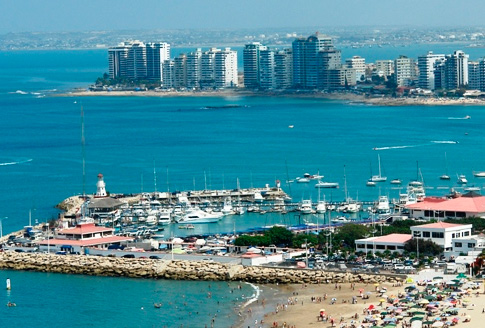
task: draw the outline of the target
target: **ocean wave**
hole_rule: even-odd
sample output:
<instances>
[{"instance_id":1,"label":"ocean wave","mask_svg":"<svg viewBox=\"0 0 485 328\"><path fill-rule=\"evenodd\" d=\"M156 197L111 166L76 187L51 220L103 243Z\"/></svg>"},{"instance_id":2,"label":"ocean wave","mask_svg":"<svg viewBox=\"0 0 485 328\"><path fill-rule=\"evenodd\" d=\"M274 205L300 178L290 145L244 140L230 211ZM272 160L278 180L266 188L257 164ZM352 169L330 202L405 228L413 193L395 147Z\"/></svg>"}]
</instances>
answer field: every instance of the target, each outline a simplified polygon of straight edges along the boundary
<instances>
[{"instance_id":1,"label":"ocean wave","mask_svg":"<svg viewBox=\"0 0 485 328\"><path fill-rule=\"evenodd\" d=\"M431 143L444 144L457 144L460 142L456 141L449 141L446 140L442 141L431 141Z\"/></svg>"},{"instance_id":2,"label":"ocean wave","mask_svg":"<svg viewBox=\"0 0 485 328\"><path fill-rule=\"evenodd\" d=\"M373 150L383 150L396 149L411 148L421 146L419 145L406 145L402 146L396 146L380 147L374 147Z\"/></svg>"},{"instance_id":3,"label":"ocean wave","mask_svg":"<svg viewBox=\"0 0 485 328\"><path fill-rule=\"evenodd\" d=\"M21 90L18 90L14 92L8 92L11 94L20 94L25 95L29 93Z\"/></svg>"},{"instance_id":4,"label":"ocean wave","mask_svg":"<svg viewBox=\"0 0 485 328\"><path fill-rule=\"evenodd\" d=\"M27 160L12 162L8 162L0 163L0 166L5 166L21 164L27 163L33 161L33 159L27 159Z\"/></svg>"},{"instance_id":5,"label":"ocean wave","mask_svg":"<svg viewBox=\"0 0 485 328\"><path fill-rule=\"evenodd\" d=\"M244 308L249 305L258 300L259 296L260 296L260 292L261 292L259 287L251 283L245 283L251 286L254 290L254 292L248 300L242 306L242 308Z\"/></svg>"}]
</instances>

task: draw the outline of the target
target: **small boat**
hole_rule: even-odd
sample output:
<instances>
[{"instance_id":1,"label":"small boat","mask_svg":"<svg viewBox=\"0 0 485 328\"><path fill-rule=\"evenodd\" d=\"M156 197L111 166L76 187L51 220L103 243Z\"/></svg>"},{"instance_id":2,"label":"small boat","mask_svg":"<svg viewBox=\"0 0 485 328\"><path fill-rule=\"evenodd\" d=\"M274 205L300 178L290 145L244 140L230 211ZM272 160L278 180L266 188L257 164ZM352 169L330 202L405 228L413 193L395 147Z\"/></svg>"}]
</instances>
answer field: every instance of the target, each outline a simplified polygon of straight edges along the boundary
<instances>
[{"instance_id":1,"label":"small boat","mask_svg":"<svg viewBox=\"0 0 485 328\"><path fill-rule=\"evenodd\" d=\"M331 220L332 223L348 223L352 221L348 219L346 219L348 218L341 216L343 217L339 217Z\"/></svg>"},{"instance_id":2,"label":"small boat","mask_svg":"<svg viewBox=\"0 0 485 328\"><path fill-rule=\"evenodd\" d=\"M162 307L162 303L154 303L154 308L161 308Z\"/></svg>"},{"instance_id":3,"label":"small boat","mask_svg":"<svg viewBox=\"0 0 485 328\"><path fill-rule=\"evenodd\" d=\"M481 188L479 187L473 186L469 186L471 187L466 187L463 189L465 192L476 191L474 192L478 191L481 191Z\"/></svg>"},{"instance_id":4,"label":"small boat","mask_svg":"<svg viewBox=\"0 0 485 328\"><path fill-rule=\"evenodd\" d=\"M402 184L402 181L399 179L394 179L389 182L392 184Z\"/></svg>"},{"instance_id":5,"label":"small boat","mask_svg":"<svg viewBox=\"0 0 485 328\"><path fill-rule=\"evenodd\" d=\"M301 178L302 177L298 177L295 179L297 183L309 183L310 181L310 179L305 177Z\"/></svg>"},{"instance_id":6,"label":"small boat","mask_svg":"<svg viewBox=\"0 0 485 328\"><path fill-rule=\"evenodd\" d=\"M323 201L318 201L316 208L316 213L317 213L321 214L326 212L326 202L322 200Z\"/></svg>"},{"instance_id":7,"label":"small boat","mask_svg":"<svg viewBox=\"0 0 485 328\"><path fill-rule=\"evenodd\" d=\"M312 204L311 200L302 200L302 203L300 204L299 211L303 214L310 214L314 213L312 206Z\"/></svg>"},{"instance_id":8,"label":"small boat","mask_svg":"<svg viewBox=\"0 0 485 328\"><path fill-rule=\"evenodd\" d=\"M457 183L460 184L467 184L468 182L468 180L467 180L465 175L459 175L458 178Z\"/></svg>"},{"instance_id":9,"label":"small boat","mask_svg":"<svg viewBox=\"0 0 485 328\"><path fill-rule=\"evenodd\" d=\"M440 180L450 180L450 176L446 174L444 174L440 176Z\"/></svg>"},{"instance_id":10,"label":"small boat","mask_svg":"<svg viewBox=\"0 0 485 328\"><path fill-rule=\"evenodd\" d=\"M475 177L485 177L485 171L474 171L473 174Z\"/></svg>"},{"instance_id":11,"label":"small boat","mask_svg":"<svg viewBox=\"0 0 485 328\"><path fill-rule=\"evenodd\" d=\"M339 187L339 183L335 182L329 182L319 181L315 184L315 188L337 188Z\"/></svg>"},{"instance_id":12,"label":"small boat","mask_svg":"<svg viewBox=\"0 0 485 328\"><path fill-rule=\"evenodd\" d=\"M370 179L366 182L366 186L372 187L376 186L376 182L375 182Z\"/></svg>"}]
</instances>

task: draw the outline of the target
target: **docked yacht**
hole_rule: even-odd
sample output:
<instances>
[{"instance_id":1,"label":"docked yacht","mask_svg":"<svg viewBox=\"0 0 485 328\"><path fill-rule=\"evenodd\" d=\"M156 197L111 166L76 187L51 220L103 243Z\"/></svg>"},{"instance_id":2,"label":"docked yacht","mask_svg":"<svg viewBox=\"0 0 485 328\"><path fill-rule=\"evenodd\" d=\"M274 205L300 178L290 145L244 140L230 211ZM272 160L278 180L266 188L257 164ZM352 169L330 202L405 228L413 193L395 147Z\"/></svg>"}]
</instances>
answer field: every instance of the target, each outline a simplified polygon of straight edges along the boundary
<instances>
[{"instance_id":1,"label":"docked yacht","mask_svg":"<svg viewBox=\"0 0 485 328\"><path fill-rule=\"evenodd\" d=\"M321 214L322 214L326 212L326 202L323 200L321 200L317 202L316 211L316 213Z\"/></svg>"},{"instance_id":2,"label":"docked yacht","mask_svg":"<svg viewBox=\"0 0 485 328\"><path fill-rule=\"evenodd\" d=\"M300 204L299 211L303 214L310 214L314 213L314 211L312 207L312 203L311 200L302 200L302 203Z\"/></svg>"},{"instance_id":3,"label":"docked yacht","mask_svg":"<svg viewBox=\"0 0 485 328\"><path fill-rule=\"evenodd\" d=\"M231 215L235 214L235 212L231 202L231 200L230 198L226 198L224 201L224 205L221 211L223 215Z\"/></svg>"},{"instance_id":4,"label":"docked yacht","mask_svg":"<svg viewBox=\"0 0 485 328\"><path fill-rule=\"evenodd\" d=\"M387 196L380 196L378 200L376 208L376 212L379 214L390 214L390 211L389 200Z\"/></svg>"},{"instance_id":5,"label":"docked yacht","mask_svg":"<svg viewBox=\"0 0 485 328\"><path fill-rule=\"evenodd\" d=\"M343 217L339 217L331 220L332 223L349 223L352 221L348 219L347 218L342 216Z\"/></svg>"},{"instance_id":6,"label":"docked yacht","mask_svg":"<svg viewBox=\"0 0 485 328\"><path fill-rule=\"evenodd\" d=\"M198 208L194 208L189 210L180 218L178 222L181 223L189 223L193 224L206 223L215 223L219 221L223 216L221 213L208 213Z\"/></svg>"}]
</instances>

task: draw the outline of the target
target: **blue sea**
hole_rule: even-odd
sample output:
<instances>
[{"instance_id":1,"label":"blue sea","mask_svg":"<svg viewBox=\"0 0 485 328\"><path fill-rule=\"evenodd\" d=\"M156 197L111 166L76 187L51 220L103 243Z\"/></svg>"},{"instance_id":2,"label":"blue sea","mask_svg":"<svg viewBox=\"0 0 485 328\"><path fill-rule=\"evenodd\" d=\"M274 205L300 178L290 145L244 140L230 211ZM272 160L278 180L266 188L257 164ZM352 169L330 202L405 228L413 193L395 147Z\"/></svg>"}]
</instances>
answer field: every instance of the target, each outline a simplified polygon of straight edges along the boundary
<instances>
[{"instance_id":1,"label":"blue sea","mask_svg":"<svg viewBox=\"0 0 485 328\"><path fill-rule=\"evenodd\" d=\"M59 97L54 95L78 87L86 87L107 70L107 55L105 50L39 51L0 52L0 148L0 214L4 233L20 229L29 223L29 211L32 211L32 222L44 222L59 215L55 205L66 198L83 192L81 132L81 104L85 123L86 193L94 193L98 172L104 175L108 191L112 193L130 193L175 190L236 188L238 179L242 188L272 185L279 180L295 202L306 199L344 200L346 179L349 196L355 199L373 201L383 194L396 199L401 190L388 182L398 177L405 183L422 175L429 195L443 195L456 186L456 174L466 174L470 184L484 188L485 180L472 177L472 171L485 171L485 155L483 151L485 112L480 106L427 106L393 107L364 105L320 99L243 97ZM254 291L247 285L231 299L231 306L206 305L208 283L139 280L1 271L0 282L8 276L12 279L13 289L0 294L0 304L9 300L18 304L16 308L0 308L2 322L9 326L22 322L34 327L64 327L66 323L96 327L164 327L203 327L215 313L234 322L238 316L233 309ZM219 233L278 223L296 223L300 218L293 215L255 215L234 218L228 217L218 224L198 225L193 233ZM324 181L340 182L340 189L318 191L312 183L287 185L286 181L307 173L325 175ZM430 51L449 53L449 48L375 48L374 59L391 59L396 51L411 56ZM378 170L377 155L380 155L382 171L390 180L372 188L365 185L367 179ZM226 283L212 283L214 301L227 302L228 288ZM183 310L183 294L193 314L202 301L199 313L203 321ZM441 182L438 177L447 171L452 178L450 182ZM476 59L484 49L465 49ZM151 305L159 301L172 306L158 310ZM363 49L346 49L346 56L357 54ZM167 229L166 234L183 235L185 231ZM227 322L216 319L216 327L227 327Z\"/></svg>"}]
</instances>

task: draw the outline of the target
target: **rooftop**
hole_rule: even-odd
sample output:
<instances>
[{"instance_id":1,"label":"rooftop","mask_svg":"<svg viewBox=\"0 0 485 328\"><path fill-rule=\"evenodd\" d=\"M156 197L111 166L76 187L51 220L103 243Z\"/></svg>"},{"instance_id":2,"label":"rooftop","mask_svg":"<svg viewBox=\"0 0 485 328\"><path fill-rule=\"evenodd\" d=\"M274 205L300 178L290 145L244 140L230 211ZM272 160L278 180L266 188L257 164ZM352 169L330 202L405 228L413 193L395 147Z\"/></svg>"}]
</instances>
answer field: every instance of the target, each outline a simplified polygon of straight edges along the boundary
<instances>
[{"instance_id":1,"label":"rooftop","mask_svg":"<svg viewBox=\"0 0 485 328\"><path fill-rule=\"evenodd\" d=\"M95 226L95 224L93 223L87 223L83 224L79 224L74 228L63 229L58 231L58 234L66 235L67 234L72 234L81 235L100 232L112 232L113 230L112 228L108 228Z\"/></svg>"},{"instance_id":2,"label":"rooftop","mask_svg":"<svg viewBox=\"0 0 485 328\"><path fill-rule=\"evenodd\" d=\"M365 239L359 239L359 241L366 241L370 242L370 241L374 242L383 243L405 243L409 240L413 238L411 234L401 234L393 233L395 234L391 234L383 236L376 237L372 237Z\"/></svg>"},{"instance_id":3,"label":"rooftop","mask_svg":"<svg viewBox=\"0 0 485 328\"><path fill-rule=\"evenodd\" d=\"M472 225L455 224L443 222L435 222L437 223L433 223L416 226L411 227L411 229L416 228L438 228L444 229L448 228L461 227L465 228L465 227L470 226Z\"/></svg>"},{"instance_id":4,"label":"rooftop","mask_svg":"<svg viewBox=\"0 0 485 328\"><path fill-rule=\"evenodd\" d=\"M422 202L420 202L406 206L407 209L416 210L446 211L455 212L459 212L476 213L478 214L485 213L485 196L469 197L462 196L457 198L447 200L439 198L427 198Z\"/></svg>"},{"instance_id":5,"label":"rooftop","mask_svg":"<svg viewBox=\"0 0 485 328\"><path fill-rule=\"evenodd\" d=\"M58 239L54 239L44 240L37 243L40 245L60 245L79 246L83 246L83 247L100 245L116 243L124 241L130 241L134 239L129 237L111 236L107 236L109 237L95 238L83 240L74 240Z\"/></svg>"}]
</instances>

